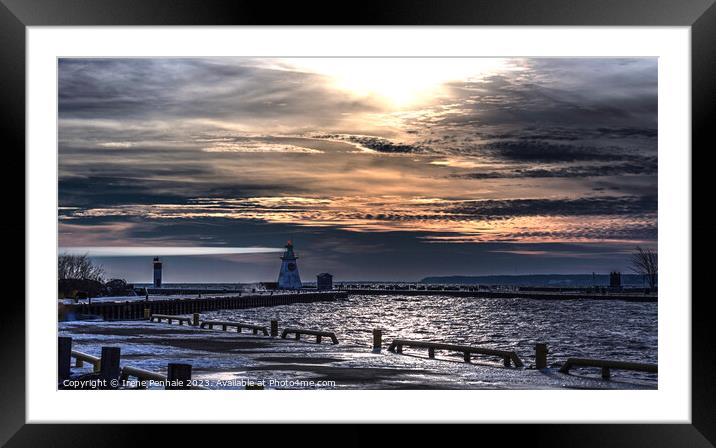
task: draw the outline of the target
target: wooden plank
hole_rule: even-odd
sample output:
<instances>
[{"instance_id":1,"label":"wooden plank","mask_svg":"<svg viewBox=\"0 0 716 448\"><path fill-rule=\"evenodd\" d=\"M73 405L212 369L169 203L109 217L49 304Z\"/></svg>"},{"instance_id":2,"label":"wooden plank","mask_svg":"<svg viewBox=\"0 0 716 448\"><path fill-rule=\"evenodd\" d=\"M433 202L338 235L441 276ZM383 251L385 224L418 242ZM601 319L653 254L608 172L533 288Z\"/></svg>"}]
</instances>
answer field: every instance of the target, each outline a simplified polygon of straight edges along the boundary
<instances>
[{"instance_id":1,"label":"wooden plank","mask_svg":"<svg viewBox=\"0 0 716 448\"><path fill-rule=\"evenodd\" d=\"M612 360L581 358L568 358L559 371L567 374L572 367L592 367L636 371L651 373L658 373L658 366L654 364Z\"/></svg>"},{"instance_id":2,"label":"wooden plank","mask_svg":"<svg viewBox=\"0 0 716 448\"><path fill-rule=\"evenodd\" d=\"M503 359L503 363L508 368L513 362L516 367L524 367L522 361L514 351L501 350L479 347L451 344L426 341L420 341L399 339L395 339L388 349L393 352L397 348L397 353L402 353L402 347L406 346L418 348L428 348L428 354L430 358L434 358L434 350L445 350L463 352L465 362L470 362L470 354L478 354L499 357Z\"/></svg>"}]
</instances>

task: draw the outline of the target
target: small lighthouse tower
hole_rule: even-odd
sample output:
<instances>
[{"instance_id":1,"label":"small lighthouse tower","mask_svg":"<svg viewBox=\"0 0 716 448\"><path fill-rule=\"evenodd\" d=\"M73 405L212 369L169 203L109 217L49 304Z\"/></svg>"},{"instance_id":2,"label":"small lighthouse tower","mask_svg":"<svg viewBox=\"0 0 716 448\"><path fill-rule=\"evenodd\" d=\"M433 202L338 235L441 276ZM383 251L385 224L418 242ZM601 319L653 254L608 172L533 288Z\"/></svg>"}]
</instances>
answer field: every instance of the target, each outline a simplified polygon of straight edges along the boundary
<instances>
[{"instance_id":1,"label":"small lighthouse tower","mask_svg":"<svg viewBox=\"0 0 716 448\"><path fill-rule=\"evenodd\" d=\"M153 284L155 288L160 288L162 281L162 263L158 257L153 258Z\"/></svg>"},{"instance_id":2,"label":"small lighthouse tower","mask_svg":"<svg viewBox=\"0 0 716 448\"><path fill-rule=\"evenodd\" d=\"M286 250L281 258L282 263L278 279L278 289L300 289L302 286L296 261L298 257L294 254L292 242L288 241L287 245L285 246Z\"/></svg>"}]
</instances>

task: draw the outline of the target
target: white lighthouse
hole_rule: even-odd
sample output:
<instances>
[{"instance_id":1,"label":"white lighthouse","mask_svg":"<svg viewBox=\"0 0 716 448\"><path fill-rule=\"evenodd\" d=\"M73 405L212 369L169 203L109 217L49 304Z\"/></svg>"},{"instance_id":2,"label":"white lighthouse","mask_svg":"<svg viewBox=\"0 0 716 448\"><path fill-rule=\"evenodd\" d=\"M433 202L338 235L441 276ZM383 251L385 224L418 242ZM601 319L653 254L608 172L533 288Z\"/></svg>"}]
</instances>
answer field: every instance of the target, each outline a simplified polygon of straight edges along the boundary
<instances>
[{"instance_id":1,"label":"white lighthouse","mask_svg":"<svg viewBox=\"0 0 716 448\"><path fill-rule=\"evenodd\" d=\"M285 246L286 250L281 258L282 263L278 279L278 289L300 289L302 286L296 261L298 257L294 254L292 242L288 241L287 245Z\"/></svg>"}]
</instances>

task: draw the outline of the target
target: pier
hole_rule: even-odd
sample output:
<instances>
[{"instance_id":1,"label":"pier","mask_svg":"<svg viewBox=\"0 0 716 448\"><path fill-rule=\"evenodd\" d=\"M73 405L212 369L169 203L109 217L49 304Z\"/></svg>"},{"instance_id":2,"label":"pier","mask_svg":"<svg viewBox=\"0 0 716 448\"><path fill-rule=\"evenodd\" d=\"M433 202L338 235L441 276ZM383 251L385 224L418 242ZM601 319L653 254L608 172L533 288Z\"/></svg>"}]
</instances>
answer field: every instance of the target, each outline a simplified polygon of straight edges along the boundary
<instances>
[{"instance_id":1,"label":"pier","mask_svg":"<svg viewBox=\"0 0 716 448\"><path fill-rule=\"evenodd\" d=\"M147 319L144 309L149 309L150 315L181 315L228 309L241 309L326 301L332 301L347 298L349 292L343 291L328 291L324 292L307 292L263 294L197 298L184 298L160 300L136 300L116 302L104 302L71 304L63 305L67 313L77 316L97 316L105 320L140 320Z\"/></svg>"},{"instance_id":2,"label":"pier","mask_svg":"<svg viewBox=\"0 0 716 448\"><path fill-rule=\"evenodd\" d=\"M480 298L517 298L551 300L621 300L631 302L657 302L659 298L655 295L638 294L633 292L610 292L600 293L566 290L562 291L504 290L491 290L474 287L438 287L422 285L423 289L417 289L417 287L397 285L382 285L378 288L358 288L349 286L339 286L339 291L346 291L351 294L362 295L389 295L426 296L435 295L455 297Z\"/></svg>"}]
</instances>

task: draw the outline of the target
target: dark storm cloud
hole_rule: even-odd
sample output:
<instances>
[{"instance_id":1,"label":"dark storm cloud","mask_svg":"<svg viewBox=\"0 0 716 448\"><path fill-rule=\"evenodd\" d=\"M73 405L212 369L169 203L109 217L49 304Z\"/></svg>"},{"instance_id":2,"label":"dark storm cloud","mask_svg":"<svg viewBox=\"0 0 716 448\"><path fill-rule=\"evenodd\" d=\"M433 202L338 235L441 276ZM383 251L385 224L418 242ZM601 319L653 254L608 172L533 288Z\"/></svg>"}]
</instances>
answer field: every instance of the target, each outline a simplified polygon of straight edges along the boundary
<instances>
[{"instance_id":1,"label":"dark storm cloud","mask_svg":"<svg viewBox=\"0 0 716 448\"><path fill-rule=\"evenodd\" d=\"M363 207L342 206L331 208L331 202L338 202L339 198L308 203L300 201L266 202L251 198L211 199L207 198L183 200L163 204L161 208L138 205L121 205L116 207L89 209L69 209L61 211L61 216L70 218L76 223L81 223L86 219L128 217L157 222L183 223L188 226L210 219L217 223L225 222L261 221L274 224L279 220L284 221L281 225L294 226L310 225L311 218L323 222L332 222L334 227L350 229L344 223L360 221L367 225L385 223L415 223L413 229L431 228L430 223L484 222L529 217L613 217L623 220L637 220L639 225L653 226L658 200L655 196L597 196L572 199L531 199L447 201L414 205L410 214L398 211L392 212L390 206L371 213L363 213ZM616 226L604 224L598 232L585 226L570 231L569 236L593 237L597 234L617 237L623 224ZM403 227L386 227L387 231L398 231ZM235 231L234 227L228 227L227 232Z\"/></svg>"},{"instance_id":2,"label":"dark storm cloud","mask_svg":"<svg viewBox=\"0 0 716 448\"><path fill-rule=\"evenodd\" d=\"M645 138L652 139L657 137L658 133L656 129L648 128L629 128L615 127L607 128L603 127L597 128L583 128L573 129L557 127L544 127L538 128L530 127L526 127L517 131L509 133L500 133L478 132L475 134L485 139L508 139L531 140L570 141L575 141L589 139L614 139L637 138Z\"/></svg>"},{"instance_id":3,"label":"dark storm cloud","mask_svg":"<svg viewBox=\"0 0 716 448\"><path fill-rule=\"evenodd\" d=\"M344 96L327 94L326 80L319 75L259 67L227 58L197 59L59 59L59 111L61 119L118 119L129 120L183 118L247 119L251 120L309 116L331 122L337 108L345 112L370 109L369 105L346 100Z\"/></svg>"},{"instance_id":4,"label":"dark storm cloud","mask_svg":"<svg viewBox=\"0 0 716 448\"><path fill-rule=\"evenodd\" d=\"M639 163L596 164L580 166L563 166L544 168L530 168L506 169L498 171L484 171L465 174L459 176L467 178L478 179L499 179L522 178L585 178L630 175L638 176L655 175L657 172L657 162L655 158L646 158Z\"/></svg>"},{"instance_id":5,"label":"dark storm cloud","mask_svg":"<svg viewBox=\"0 0 716 448\"><path fill-rule=\"evenodd\" d=\"M656 224L650 223L639 223L637 224L628 224L615 228L590 227L576 231L543 231L517 232L513 235L514 241L527 238L551 238L559 240L582 239L605 240L616 240L633 241L656 240L658 235Z\"/></svg>"},{"instance_id":6,"label":"dark storm cloud","mask_svg":"<svg viewBox=\"0 0 716 448\"><path fill-rule=\"evenodd\" d=\"M336 140L341 140L353 143L365 148L382 153L421 153L426 151L426 149L417 145L407 144L397 144L388 139L384 138L359 135L329 134L315 134L313 138Z\"/></svg>"},{"instance_id":7,"label":"dark storm cloud","mask_svg":"<svg viewBox=\"0 0 716 448\"><path fill-rule=\"evenodd\" d=\"M481 146L479 153L488 154L515 161L532 162L564 162L587 161L617 161L641 159L641 157L626 153L623 149L613 147L605 148L600 148L582 145L556 144L543 141L532 140L528 141L502 141L489 143Z\"/></svg>"},{"instance_id":8,"label":"dark storm cloud","mask_svg":"<svg viewBox=\"0 0 716 448\"><path fill-rule=\"evenodd\" d=\"M656 152L657 124L657 59L530 59L523 62L517 71L493 75L478 80L450 84L455 97L431 114L425 114L417 119L413 129L423 129L423 134L437 142L452 142L458 151L469 151L475 140L466 136L474 136L491 146L487 147L510 159L542 160L546 157L553 157L558 160L604 160L619 153L637 151ZM556 142L571 142L570 146L554 144Z\"/></svg>"},{"instance_id":9,"label":"dark storm cloud","mask_svg":"<svg viewBox=\"0 0 716 448\"><path fill-rule=\"evenodd\" d=\"M446 212L483 219L506 219L518 216L575 216L608 215L620 216L629 215L642 215L656 212L658 201L656 196L624 196L620 197L606 196L599 197L586 197L574 199L529 199L464 201L458 205L446 208Z\"/></svg>"},{"instance_id":10,"label":"dark storm cloud","mask_svg":"<svg viewBox=\"0 0 716 448\"><path fill-rule=\"evenodd\" d=\"M453 116L447 115L443 124L457 125L471 123L506 125L516 123L522 126L550 126L590 128L623 127L627 122L629 127L640 129L654 129L656 125L657 101L657 76L655 59L625 59L621 60L579 59L529 59L524 71L513 74L498 74L479 81L452 84L459 95L470 100L467 104L460 105L460 110L469 112Z\"/></svg>"},{"instance_id":11,"label":"dark storm cloud","mask_svg":"<svg viewBox=\"0 0 716 448\"><path fill-rule=\"evenodd\" d=\"M191 203L195 197L227 197L238 198L283 191L286 186L280 185L263 184L259 186L252 184L237 182L229 185L219 184L188 182L180 180L172 181L165 179L148 179L129 175L118 177L108 177L96 176L63 178L59 180L59 202L61 207L78 207L89 208L104 207L127 204L174 204L183 205ZM188 170L183 173L189 177L194 171ZM178 170L171 173L175 176L182 171ZM195 170L199 174L205 174L200 170ZM295 190L300 193L300 188Z\"/></svg>"},{"instance_id":12,"label":"dark storm cloud","mask_svg":"<svg viewBox=\"0 0 716 448\"><path fill-rule=\"evenodd\" d=\"M350 136L348 140L370 149L380 152L389 153L411 153L422 152L423 150L415 145L401 144L397 144L383 138L356 136Z\"/></svg>"}]
</instances>

